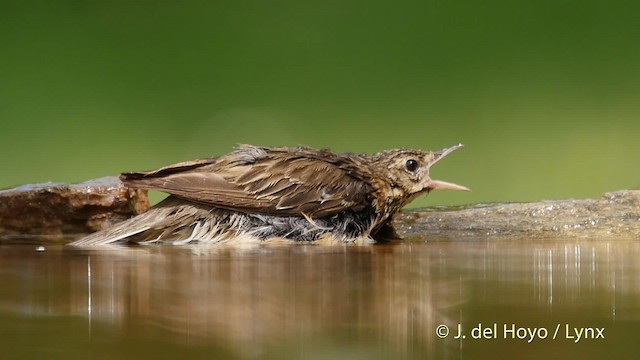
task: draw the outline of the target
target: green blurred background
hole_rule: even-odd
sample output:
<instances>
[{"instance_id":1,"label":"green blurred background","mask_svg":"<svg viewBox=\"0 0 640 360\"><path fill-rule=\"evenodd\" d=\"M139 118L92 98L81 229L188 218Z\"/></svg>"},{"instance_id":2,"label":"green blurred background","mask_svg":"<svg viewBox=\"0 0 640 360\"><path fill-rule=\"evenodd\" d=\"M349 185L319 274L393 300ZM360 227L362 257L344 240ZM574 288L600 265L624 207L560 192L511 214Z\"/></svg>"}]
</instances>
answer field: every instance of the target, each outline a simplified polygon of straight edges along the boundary
<instances>
[{"instance_id":1,"label":"green blurred background","mask_svg":"<svg viewBox=\"0 0 640 360\"><path fill-rule=\"evenodd\" d=\"M606 191L640 187L640 143L640 2L633 1L322 1L1 1L0 6L0 146L2 165L0 188L43 181L78 182L123 171L149 169L180 161L226 153L237 144L325 146L339 151L372 152L395 147L438 149L461 142L467 146L433 168L432 176L470 186L473 193L440 192L414 202L413 206L597 196Z\"/></svg>"}]
</instances>

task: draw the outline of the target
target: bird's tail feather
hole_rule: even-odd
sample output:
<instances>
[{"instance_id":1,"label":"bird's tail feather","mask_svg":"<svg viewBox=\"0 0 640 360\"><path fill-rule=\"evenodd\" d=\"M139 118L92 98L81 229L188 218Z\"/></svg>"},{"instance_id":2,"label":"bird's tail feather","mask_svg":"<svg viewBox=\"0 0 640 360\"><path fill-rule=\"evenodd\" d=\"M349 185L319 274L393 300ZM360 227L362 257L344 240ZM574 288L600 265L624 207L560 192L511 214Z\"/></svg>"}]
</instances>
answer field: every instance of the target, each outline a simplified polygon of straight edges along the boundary
<instances>
[{"instance_id":1,"label":"bird's tail feather","mask_svg":"<svg viewBox=\"0 0 640 360\"><path fill-rule=\"evenodd\" d=\"M216 215L210 207L202 206L198 204L185 202L175 198L169 197L146 212L137 216L117 224L109 228L96 232L69 244L73 246L90 246L105 245L124 240L140 243L160 242L168 242L176 244L189 242L195 239L202 241L212 240L223 231L218 228Z\"/></svg>"}]
</instances>

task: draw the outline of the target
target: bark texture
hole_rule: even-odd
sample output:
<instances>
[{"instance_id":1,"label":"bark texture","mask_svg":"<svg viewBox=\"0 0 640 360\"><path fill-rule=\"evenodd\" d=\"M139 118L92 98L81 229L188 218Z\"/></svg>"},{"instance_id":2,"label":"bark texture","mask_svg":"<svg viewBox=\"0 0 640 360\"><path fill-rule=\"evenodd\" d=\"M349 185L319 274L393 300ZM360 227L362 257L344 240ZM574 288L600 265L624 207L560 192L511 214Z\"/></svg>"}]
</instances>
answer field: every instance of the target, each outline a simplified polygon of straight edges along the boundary
<instances>
[{"instance_id":1,"label":"bark texture","mask_svg":"<svg viewBox=\"0 0 640 360\"><path fill-rule=\"evenodd\" d=\"M394 218L392 225L399 236L406 239L446 240L451 239L503 239L507 240L589 238L596 240L601 238L614 239L640 239L640 190L623 190L607 193L597 199L565 200L543 201L527 203L506 203L484 204L455 208L427 209L399 212Z\"/></svg>"},{"instance_id":2,"label":"bark texture","mask_svg":"<svg viewBox=\"0 0 640 360\"><path fill-rule=\"evenodd\" d=\"M128 189L115 177L106 177L77 184L47 183L26 185L8 190L0 191L0 240L29 240L40 241L45 240L66 242L79 236L99 230L147 210L149 206L146 191Z\"/></svg>"}]
</instances>

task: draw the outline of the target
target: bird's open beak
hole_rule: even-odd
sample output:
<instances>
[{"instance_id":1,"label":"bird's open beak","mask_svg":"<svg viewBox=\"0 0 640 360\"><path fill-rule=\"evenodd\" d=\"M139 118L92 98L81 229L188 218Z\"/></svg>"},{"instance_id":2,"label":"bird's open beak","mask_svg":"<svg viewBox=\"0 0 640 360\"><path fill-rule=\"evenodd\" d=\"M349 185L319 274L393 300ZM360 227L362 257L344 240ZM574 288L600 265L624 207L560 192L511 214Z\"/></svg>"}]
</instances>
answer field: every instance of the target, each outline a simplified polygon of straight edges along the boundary
<instances>
[{"instance_id":1,"label":"bird's open beak","mask_svg":"<svg viewBox=\"0 0 640 360\"><path fill-rule=\"evenodd\" d=\"M471 191L470 189L460 185L444 181L436 180L428 180L425 185L425 189L428 189L429 191L438 189L444 189L462 191Z\"/></svg>"},{"instance_id":2,"label":"bird's open beak","mask_svg":"<svg viewBox=\"0 0 640 360\"><path fill-rule=\"evenodd\" d=\"M463 186L448 182L444 181L428 179L423 187L428 191L439 189L444 189L462 191L469 191L471 190ZM433 161L429 164L429 168L447 155L464 146L461 144L457 144L457 145L447 148L435 153L435 157Z\"/></svg>"}]
</instances>

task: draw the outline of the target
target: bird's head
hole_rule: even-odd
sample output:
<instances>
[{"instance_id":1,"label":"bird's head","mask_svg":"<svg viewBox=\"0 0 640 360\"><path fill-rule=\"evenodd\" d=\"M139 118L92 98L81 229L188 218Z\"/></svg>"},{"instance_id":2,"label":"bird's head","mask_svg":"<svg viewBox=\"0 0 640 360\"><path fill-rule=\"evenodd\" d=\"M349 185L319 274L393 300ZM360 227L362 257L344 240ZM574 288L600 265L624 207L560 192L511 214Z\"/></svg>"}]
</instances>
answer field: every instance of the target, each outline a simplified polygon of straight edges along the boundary
<instances>
[{"instance_id":1,"label":"bird's head","mask_svg":"<svg viewBox=\"0 0 640 360\"><path fill-rule=\"evenodd\" d=\"M443 181L431 179L430 174L430 168L436 163L450 153L464 145L459 144L436 152L431 152L409 149L399 149L387 151L377 154L378 160L378 165L382 166L382 170L387 172L387 180L390 182L392 189L399 193L397 195L407 198L407 202L413 199L423 193L427 193L436 189L444 189L466 191L470 190L463 186Z\"/></svg>"}]
</instances>

